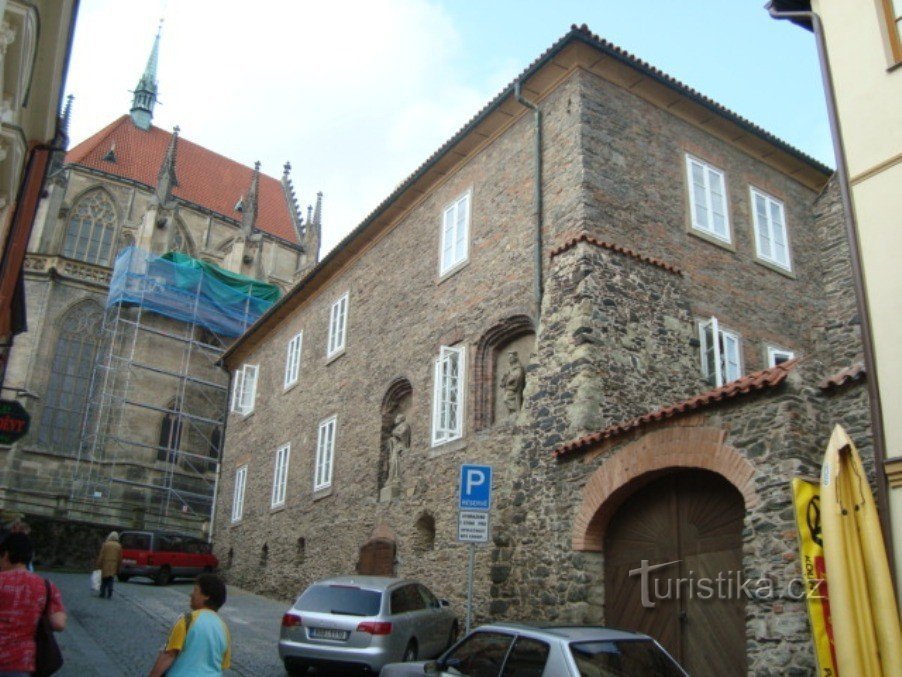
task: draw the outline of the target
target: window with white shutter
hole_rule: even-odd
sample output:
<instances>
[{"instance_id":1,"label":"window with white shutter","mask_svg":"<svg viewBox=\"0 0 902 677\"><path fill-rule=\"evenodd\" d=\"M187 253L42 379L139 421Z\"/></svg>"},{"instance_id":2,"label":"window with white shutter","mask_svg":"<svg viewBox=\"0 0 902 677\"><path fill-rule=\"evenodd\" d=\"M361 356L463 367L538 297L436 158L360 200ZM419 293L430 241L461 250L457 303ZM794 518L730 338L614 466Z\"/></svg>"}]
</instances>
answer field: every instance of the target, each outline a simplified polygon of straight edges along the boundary
<instances>
[{"instance_id":1,"label":"window with white shutter","mask_svg":"<svg viewBox=\"0 0 902 677\"><path fill-rule=\"evenodd\" d=\"M336 426L337 418L334 416L319 423L315 463L314 492L331 486L333 469Z\"/></svg>"},{"instance_id":2,"label":"window with white shutter","mask_svg":"<svg viewBox=\"0 0 902 677\"><path fill-rule=\"evenodd\" d=\"M290 452L290 444L286 444L278 449L276 453L273 481L271 504L273 508L283 505L285 502L287 483L287 476Z\"/></svg>"},{"instance_id":3,"label":"window with white shutter","mask_svg":"<svg viewBox=\"0 0 902 677\"><path fill-rule=\"evenodd\" d=\"M245 364L234 373L231 411L244 415L251 413L254 409L258 372L258 365Z\"/></svg>"},{"instance_id":4,"label":"window with white shutter","mask_svg":"<svg viewBox=\"0 0 902 677\"><path fill-rule=\"evenodd\" d=\"M694 157L687 155L686 159L688 178L692 228L705 233L725 242L731 242L727 205L725 179L722 171Z\"/></svg>"},{"instance_id":5,"label":"window with white shutter","mask_svg":"<svg viewBox=\"0 0 902 677\"><path fill-rule=\"evenodd\" d=\"M793 351L786 350L772 346L768 346L767 351L768 367L773 367L788 361L794 359L795 355Z\"/></svg>"},{"instance_id":6,"label":"window with white shutter","mask_svg":"<svg viewBox=\"0 0 902 677\"><path fill-rule=\"evenodd\" d=\"M720 327L717 319L713 317L699 325L700 331L701 359L702 372L712 386L719 387L729 382L740 378L742 374L740 340L738 335Z\"/></svg>"},{"instance_id":7,"label":"window with white shutter","mask_svg":"<svg viewBox=\"0 0 902 677\"><path fill-rule=\"evenodd\" d=\"M468 192L456 200L443 211L441 247L440 258L440 274L444 275L453 269L462 264L468 259L470 208L470 193Z\"/></svg>"},{"instance_id":8,"label":"window with white shutter","mask_svg":"<svg viewBox=\"0 0 902 677\"><path fill-rule=\"evenodd\" d=\"M436 446L460 438L463 433L464 376L465 372L465 347L442 347L435 364L432 433L432 445Z\"/></svg>"},{"instance_id":9,"label":"window with white shutter","mask_svg":"<svg viewBox=\"0 0 902 677\"><path fill-rule=\"evenodd\" d=\"M242 520L247 470L247 464L238 468L235 475L235 481L233 495L233 501L231 519L232 523Z\"/></svg>"},{"instance_id":10,"label":"window with white shutter","mask_svg":"<svg viewBox=\"0 0 902 677\"><path fill-rule=\"evenodd\" d=\"M756 248L758 257L764 260L791 271L789 251L785 221L783 203L753 187L750 190L755 234Z\"/></svg>"},{"instance_id":11,"label":"window with white shutter","mask_svg":"<svg viewBox=\"0 0 902 677\"><path fill-rule=\"evenodd\" d=\"M345 349L347 315L348 307L348 293L345 293L342 297L332 304L330 312L330 319L327 346L327 358L338 354Z\"/></svg>"},{"instance_id":12,"label":"window with white shutter","mask_svg":"<svg viewBox=\"0 0 902 677\"><path fill-rule=\"evenodd\" d=\"M297 383L299 376L299 369L302 349L303 333L299 332L288 342L287 349L286 362L284 378L284 387L287 388Z\"/></svg>"}]
</instances>

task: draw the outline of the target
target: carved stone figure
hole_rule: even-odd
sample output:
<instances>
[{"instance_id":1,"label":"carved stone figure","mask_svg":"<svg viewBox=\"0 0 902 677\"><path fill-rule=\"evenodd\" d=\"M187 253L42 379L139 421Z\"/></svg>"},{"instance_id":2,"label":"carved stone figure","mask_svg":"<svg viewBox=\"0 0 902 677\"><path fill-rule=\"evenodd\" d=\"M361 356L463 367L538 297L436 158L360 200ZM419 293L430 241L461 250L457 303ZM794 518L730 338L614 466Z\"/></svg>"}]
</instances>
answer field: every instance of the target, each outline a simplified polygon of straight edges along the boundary
<instances>
[{"instance_id":1,"label":"carved stone figure","mask_svg":"<svg viewBox=\"0 0 902 677\"><path fill-rule=\"evenodd\" d=\"M499 381L499 386L502 391L504 404L507 409L508 416L516 416L522 405L522 399L525 382L525 370L519 359L517 351L509 351L508 356L509 367L507 371L502 375Z\"/></svg>"},{"instance_id":2,"label":"carved stone figure","mask_svg":"<svg viewBox=\"0 0 902 677\"><path fill-rule=\"evenodd\" d=\"M411 435L410 427L403 414L398 414L395 418L395 425L388 440L389 459L388 464L387 484L395 483L400 481L400 467L402 454L409 450Z\"/></svg>"}]
</instances>

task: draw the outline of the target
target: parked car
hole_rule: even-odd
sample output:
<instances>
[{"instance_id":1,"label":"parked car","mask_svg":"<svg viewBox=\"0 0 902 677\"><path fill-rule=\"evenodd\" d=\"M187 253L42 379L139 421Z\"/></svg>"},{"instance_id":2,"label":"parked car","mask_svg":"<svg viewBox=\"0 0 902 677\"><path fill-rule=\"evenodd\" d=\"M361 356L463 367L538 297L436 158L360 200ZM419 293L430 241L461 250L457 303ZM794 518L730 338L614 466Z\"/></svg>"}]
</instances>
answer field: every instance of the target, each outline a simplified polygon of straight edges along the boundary
<instances>
[{"instance_id":1,"label":"parked car","mask_svg":"<svg viewBox=\"0 0 902 677\"><path fill-rule=\"evenodd\" d=\"M132 577L148 577L159 585L165 585L177 578L192 578L201 573L215 571L218 566L218 561L211 551L211 544L199 539L168 533L148 531L124 531L120 536L123 553L122 565L118 577L119 581L126 582Z\"/></svg>"},{"instance_id":2,"label":"parked car","mask_svg":"<svg viewBox=\"0 0 902 677\"><path fill-rule=\"evenodd\" d=\"M385 663L436 657L456 639L458 625L450 606L417 581L375 576L348 576L328 579L311 584L283 616L278 651L289 674L303 674L311 666L378 673Z\"/></svg>"},{"instance_id":3,"label":"parked car","mask_svg":"<svg viewBox=\"0 0 902 677\"><path fill-rule=\"evenodd\" d=\"M506 677L687 677L687 673L676 662L653 638L642 634L600 627L574 626L538 626L510 623L497 623L477 628L440 656L436 661L388 664L383 667L381 677L441 676Z\"/></svg>"}]
</instances>

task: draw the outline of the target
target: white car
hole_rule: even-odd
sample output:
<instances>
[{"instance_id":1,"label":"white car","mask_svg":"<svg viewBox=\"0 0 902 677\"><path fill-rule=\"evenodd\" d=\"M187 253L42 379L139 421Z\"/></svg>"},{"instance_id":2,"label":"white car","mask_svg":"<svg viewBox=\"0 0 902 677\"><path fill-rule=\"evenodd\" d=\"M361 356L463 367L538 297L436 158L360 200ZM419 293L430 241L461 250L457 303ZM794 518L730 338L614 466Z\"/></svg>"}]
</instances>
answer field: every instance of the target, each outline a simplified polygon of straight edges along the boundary
<instances>
[{"instance_id":1,"label":"white car","mask_svg":"<svg viewBox=\"0 0 902 677\"><path fill-rule=\"evenodd\" d=\"M668 653L653 638L642 634L599 627L579 626L538 626L510 623L498 623L479 627L465 637L434 661L388 664L383 667L381 677L445 676L502 677L688 677L686 673Z\"/></svg>"}]
</instances>

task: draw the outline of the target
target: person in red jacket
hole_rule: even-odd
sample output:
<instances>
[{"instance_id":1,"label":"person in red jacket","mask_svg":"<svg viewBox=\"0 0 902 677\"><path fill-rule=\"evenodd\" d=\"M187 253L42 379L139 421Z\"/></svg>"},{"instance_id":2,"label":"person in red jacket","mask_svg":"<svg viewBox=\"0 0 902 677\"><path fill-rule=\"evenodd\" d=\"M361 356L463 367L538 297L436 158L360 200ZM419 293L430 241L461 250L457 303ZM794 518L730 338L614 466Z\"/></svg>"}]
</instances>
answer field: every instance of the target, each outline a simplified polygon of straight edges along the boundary
<instances>
[{"instance_id":1,"label":"person in red jacket","mask_svg":"<svg viewBox=\"0 0 902 677\"><path fill-rule=\"evenodd\" d=\"M47 606L51 627L58 633L65 628L67 618L59 590L51 582L49 599L43 578L27 570L27 563L31 561L33 549L29 536L23 533L11 533L0 544L0 675L7 677L28 677L35 669L35 636L38 623Z\"/></svg>"}]
</instances>

